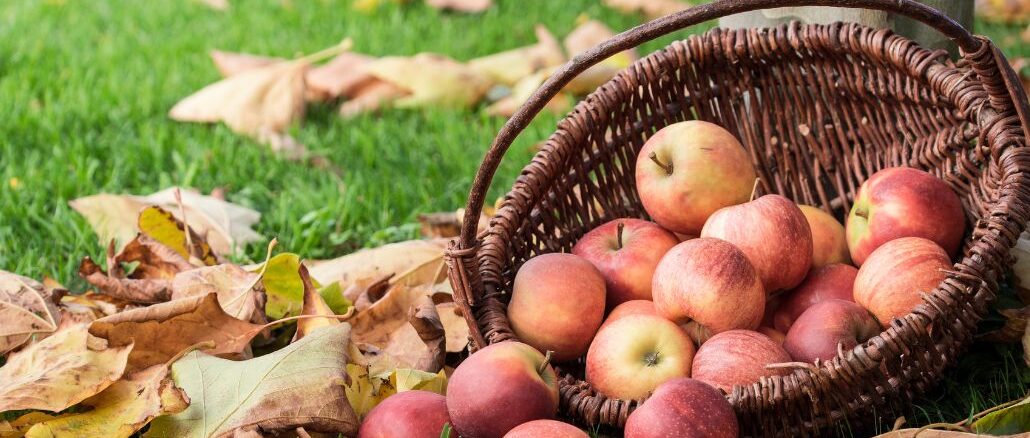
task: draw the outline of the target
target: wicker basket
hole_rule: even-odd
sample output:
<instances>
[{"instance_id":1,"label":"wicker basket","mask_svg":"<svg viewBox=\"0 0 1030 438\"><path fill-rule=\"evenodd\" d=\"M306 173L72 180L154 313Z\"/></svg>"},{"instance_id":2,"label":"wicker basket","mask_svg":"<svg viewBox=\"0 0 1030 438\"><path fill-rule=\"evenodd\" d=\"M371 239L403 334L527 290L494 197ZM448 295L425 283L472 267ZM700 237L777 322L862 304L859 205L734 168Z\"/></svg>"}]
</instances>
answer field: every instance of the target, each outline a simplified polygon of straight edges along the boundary
<instances>
[{"instance_id":1,"label":"wicker basket","mask_svg":"<svg viewBox=\"0 0 1030 438\"><path fill-rule=\"evenodd\" d=\"M737 412L743 435L790 436L820 435L844 420L853 428L875 417L904 412L914 397L933 386L969 343L1009 261L1008 253L1030 216L1030 151L1024 145L1030 111L1020 82L999 50L986 38L974 36L937 11L910 0L737 0L712 2L652 21L620 34L562 66L500 130L477 173L469 196L462 233L448 248L449 276L471 330L474 347L514 339L504 309L515 273L526 260L540 253L567 251L587 230L617 217L646 217L633 183L636 155L649 136L664 126L687 119L710 120L734 132L750 152L764 191L782 194L798 202L819 206L842 219L862 181L879 168L904 165L924 169L945 180L961 197L969 222L963 255L950 274L911 314L896 320L881 335L824 363L797 367L790 375L765 378L751 385L735 387L727 396ZM944 51L929 51L891 32L853 24L811 25L794 24L770 29L714 30L675 43L635 63L577 105L524 170L483 234L476 236L476 223L493 175L505 151L537 112L574 76L611 55L685 27L733 13L773 7L826 5L868 8L906 15L932 26L959 44L964 56L953 62ZM563 416L584 424L621 427L639 401L609 399L582 381L582 364L565 364L559 384Z\"/></svg>"}]
</instances>

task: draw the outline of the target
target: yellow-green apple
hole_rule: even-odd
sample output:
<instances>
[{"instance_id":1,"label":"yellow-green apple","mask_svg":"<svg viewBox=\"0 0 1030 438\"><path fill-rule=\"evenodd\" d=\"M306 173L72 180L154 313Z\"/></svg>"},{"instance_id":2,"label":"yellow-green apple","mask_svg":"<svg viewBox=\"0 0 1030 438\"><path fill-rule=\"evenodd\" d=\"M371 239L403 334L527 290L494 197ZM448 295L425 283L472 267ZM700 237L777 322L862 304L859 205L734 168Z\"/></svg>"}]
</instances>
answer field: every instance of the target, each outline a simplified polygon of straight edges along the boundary
<instances>
[{"instance_id":1,"label":"yellow-green apple","mask_svg":"<svg viewBox=\"0 0 1030 438\"><path fill-rule=\"evenodd\" d=\"M816 303L830 299L840 299L853 302L853 288L858 269L846 264L837 263L824 266L809 273L803 283L793 290L783 295L780 304L773 315L772 327L785 333L789 330L791 325L803 312Z\"/></svg>"},{"instance_id":2,"label":"yellow-green apple","mask_svg":"<svg viewBox=\"0 0 1030 438\"><path fill-rule=\"evenodd\" d=\"M618 319L624 316L636 314L640 314L660 316L652 301L648 300L631 300L618 305L609 313L602 326Z\"/></svg>"},{"instance_id":3,"label":"yellow-green apple","mask_svg":"<svg viewBox=\"0 0 1030 438\"><path fill-rule=\"evenodd\" d=\"M633 218L624 218L608 222L586 233L572 249L572 253L589 261L599 270L604 278L607 292L606 303L609 308L630 300L651 300L651 281L655 269L661 257L679 241L673 234L652 222Z\"/></svg>"},{"instance_id":4,"label":"yellow-green apple","mask_svg":"<svg viewBox=\"0 0 1030 438\"><path fill-rule=\"evenodd\" d=\"M756 382L763 376L783 375L788 372L783 369L767 369L766 365L789 362L792 358L777 342L758 332L747 330L732 330L714 335L697 350L692 367L691 376L699 380L730 393L734 385L744 385Z\"/></svg>"},{"instance_id":5,"label":"yellow-green apple","mask_svg":"<svg viewBox=\"0 0 1030 438\"><path fill-rule=\"evenodd\" d=\"M678 324L685 324L693 320L704 329L713 333L739 328L756 329L761 321L765 304L765 293L757 273L742 251L726 241L710 238L697 238L679 244L667 252L656 269L653 280L652 291L654 304L660 314Z\"/></svg>"},{"instance_id":6,"label":"yellow-green apple","mask_svg":"<svg viewBox=\"0 0 1030 438\"><path fill-rule=\"evenodd\" d=\"M758 332L765 335L777 343L783 345L786 335L782 332L774 328L766 326L762 326L757 329Z\"/></svg>"},{"instance_id":7,"label":"yellow-green apple","mask_svg":"<svg viewBox=\"0 0 1030 438\"><path fill-rule=\"evenodd\" d=\"M509 431L503 438L590 438L583 430L566 423L554 420L535 420L520 425Z\"/></svg>"},{"instance_id":8,"label":"yellow-green apple","mask_svg":"<svg viewBox=\"0 0 1030 438\"><path fill-rule=\"evenodd\" d=\"M798 205L807 220L811 229L813 246L812 269L818 269L824 266L835 263L843 263L850 264L851 260L844 226L830 214L819 208L807 205Z\"/></svg>"},{"instance_id":9,"label":"yellow-green apple","mask_svg":"<svg viewBox=\"0 0 1030 438\"><path fill-rule=\"evenodd\" d=\"M921 294L933 291L946 277L945 271L952 267L948 253L934 242L920 237L906 237L887 242L872 252L862 265L856 277L854 285L854 301L869 310L885 329L889 325L892 319L906 315L922 302Z\"/></svg>"},{"instance_id":10,"label":"yellow-green apple","mask_svg":"<svg viewBox=\"0 0 1030 438\"><path fill-rule=\"evenodd\" d=\"M860 267L875 249L892 240L904 237L920 237L931 240L943 248L950 257L954 257L959 249L964 231L965 219L961 203L955 192L942 180L924 171L905 167L894 167L877 172L861 185L846 222L847 240L853 262Z\"/></svg>"},{"instance_id":11,"label":"yellow-green apple","mask_svg":"<svg viewBox=\"0 0 1030 438\"><path fill-rule=\"evenodd\" d=\"M657 388L652 395L633 411L627 419L624 434L625 438L655 438L674 437L697 438L737 438L739 427L733 407L719 391L706 383L690 378L677 378L664 383Z\"/></svg>"},{"instance_id":12,"label":"yellow-green apple","mask_svg":"<svg viewBox=\"0 0 1030 438\"><path fill-rule=\"evenodd\" d=\"M507 314L513 330L520 340L542 351L553 351L555 361L566 361L576 359L585 353L602 321L605 308L605 283L601 273L588 261L574 254L551 253L537 256L527 261L518 271L514 280L513 291L507 310Z\"/></svg>"},{"instance_id":13,"label":"yellow-green apple","mask_svg":"<svg viewBox=\"0 0 1030 438\"><path fill-rule=\"evenodd\" d=\"M806 218L796 204L781 195L766 195L747 203L723 208L713 214L705 224L700 236L722 239L738 247L747 257L758 273L766 292L772 294L795 287L803 280L811 265L813 247L811 229Z\"/></svg>"},{"instance_id":14,"label":"yellow-green apple","mask_svg":"<svg viewBox=\"0 0 1030 438\"><path fill-rule=\"evenodd\" d=\"M654 134L643 146L637 158L635 173L637 187L643 207L655 222L673 232L697 236L708 216L720 208L745 202L749 199L756 177L749 154L733 135L718 125L701 121L686 121L667 126Z\"/></svg>"},{"instance_id":15,"label":"yellow-green apple","mask_svg":"<svg viewBox=\"0 0 1030 438\"><path fill-rule=\"evenodd\" d=\"M411 390L398 393L389 397L373 408L361 423L358 433L358 438L385 438L400 437L425 438L438 438L445 424L449 422L446 398L442 395L427 391L417 390Z\"/></svg>"},{"instance_id":16,"label":"yellow-green apple","mask_svg":"<svg viewBox=\"0 0 1030 438\"><path fill-rule=\"evenodd\" d=\"M679 326L659 316L642 314L632 314L623 316L604 325L598 332L586 356L586 380L597 390L610 397L624 399L638 399L647 395L663 382L673 378L689 376L695 349L692 342Z\"/></svg>"},{"instance_id":17,"label":"yellow-green apple","mask_svg":"<svg viewBox=\"0 0 1030 438\"><path fill-rule=\"evenodd\" d=\"M519 425L533 420L553 418L557 412L559 400L557 377L545 356L531 346L518 342L508 341L490 345L471 355L454 370L448 382L446 397L446 402L452 425L462 438L501 438L510 430Z\"/></svg>"},{"instance_id":18,"label":"yellow-green apple","mask_svg":"<svg viewBox=\"0 0 1030 438\"><path fill-rule=\"evenodd\" d=\"M845 351L850 350L880 333L881 329L875 318L863 307L851 301L836 299L831 299L816 303L799 316L788 332L782 346L795 361L813 362L817 359L828 360L836 356L839 348Z\"/></svg>"}]
</instances>

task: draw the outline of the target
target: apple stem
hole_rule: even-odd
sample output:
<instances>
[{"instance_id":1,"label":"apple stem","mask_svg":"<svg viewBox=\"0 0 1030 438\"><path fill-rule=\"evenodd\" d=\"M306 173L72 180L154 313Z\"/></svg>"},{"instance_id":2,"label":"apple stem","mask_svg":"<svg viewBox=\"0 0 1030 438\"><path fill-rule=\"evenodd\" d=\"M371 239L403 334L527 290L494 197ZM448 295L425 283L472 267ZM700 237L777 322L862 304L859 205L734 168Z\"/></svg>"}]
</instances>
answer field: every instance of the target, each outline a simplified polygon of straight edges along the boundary
<instances>
[{"instance_id":1,"label":"apple stem","mask_svg":"<svg viewBox=\"0 0 1030 438\"><path fill-rule=\"evenodd\" d=\"M623 239L624 223L620 221L617 225L617 250L621 250L623 247Z\"/></svg>"},{"instance_id":2,"label":"apple stem","mask_svg":"<svg viewBox=\"0 0 1030 438\"><path fill-rule=\"evenodd\" d=\"M668 175L671 175L673 172L673 167L672 163L664 163L660 160L655 152L651 152L648 157L660 167L665 170Z\"/></svg>"},{"instance_id":3,"label":"apple stem","mask_svg":"<svg viewBox=\"0 0 1030 438\"><path fill-rule=\"evenodd\" d=\"M553 351L549 350L547 350L545 354L544 360L541 364L538 369L538 373L542 373L546 370L549 365L552 358Z\"/></svg>"},{"instance_id":4,"label":"apple stem","mask_svg":"<svg viewBox=\"0 0 1030 438\"><path fill-rule=\"evenodd\" d=\"M754 200L757 193L760 179L756 177L754 182L752 191L750 195L749 200Z\"/></svg>"},{"instance_id":5,"label":"apple stem","mask_svg":"<svg viewBox=\"0 0 1030 438\"><path fill-rule=\"evenodd\" d=\"M646 366L655 366L658 362L659 357L659 353L657 352L651 352L644 356Z\"/></svg>"}]
</instances>

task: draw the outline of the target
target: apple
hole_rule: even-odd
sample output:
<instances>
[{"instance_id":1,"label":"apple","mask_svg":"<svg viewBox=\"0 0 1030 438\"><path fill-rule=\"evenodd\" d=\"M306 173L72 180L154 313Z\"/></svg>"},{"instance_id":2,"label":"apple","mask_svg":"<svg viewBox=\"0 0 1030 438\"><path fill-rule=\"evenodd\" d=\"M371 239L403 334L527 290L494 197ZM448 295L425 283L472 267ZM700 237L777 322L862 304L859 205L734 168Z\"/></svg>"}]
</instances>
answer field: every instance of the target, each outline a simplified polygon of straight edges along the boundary
<instances>
[{"instance_id":1,"label":"apple","mask_svg":"<svg viewBox=\"0 0 1030 438\"><path fill-rule=\"evenodd\" d=\"M625 438L652 438L671 437L736 438L740 429L733 407L719 391L706 383L690 378L677 378L661 384L652 395L633 411L627 419L624 432Z\"/></svg>"},{"instance_id":2,"label":"apple","mask_svg":"<svg viewBox=\"0 0 1030 438\"><path fill-rule=\"evenodd\" d=\"M860 268L854 283L854 301L869 310L885 329L892 319L906 315L922 302L921 293L931 293L946 277L944 271L953 268L949 257L944 249L932 241L918 237L905 237L885 243L872 252Z\"/></svg>"},{"instance_id":3,"label":"apple","mask_svg":"<svg viewBox=\"0 0 1030 438\"><path fill-rule=\"evenodd\" d=\"M795 361L813 362L817 359L828 360L836 356L838 352L838 343L843 351L851 349L880 333L880 325L872 315L863 307L851 301L836 299L830 299L811 306L792 325L783 342L783 347Z\"/></svg>"},{"instance_id":4,"label":"apple","mask_svg":"<svg viewBox=\"0 0 1030 438\"><path fill-rule=\"evenodd\" d=\"M782 332L774 328L766 326L762 326L757 329L758 332L765 335L774 341L778 344L783 345L786 335Z\"/></svg>"},{"instance_id":5,"label":"apple","mask_svg":"<svg viewBox=\"0 0 1030 438\"><path fill-rule=\"evenodd\" d=\"M652 301L648 300L631 300L618 305L609 314L602 325L602 326L627 315L640 314L660 316Z\"/></svg>"},{"instance_id":6,"label":"apple","mask_svg":"<svg viewBox=\"0 0 1030 438\"><path fill-rule=\"evenodd\" d=\"M797 286L804 278L811 267L813 247L811 230L807 220L796 204L781 195L766 195L747 203L723 208L713 214L705 224L700 236L722 239L740 248L757 271L767 293L771 294Z\"/></svg>"},{"instance_id":7,"label":"apple","mask_svg":"<svg viewBox=\"0 0 1030 438\"><path fill-rule=\"evenodd\" d=\"M679 242L676 236L652 222L633 218L613 220L598 227L585 234L572 249L572 253L581 257L592 263L600 272L604 278L607 292L606 303L609 308L630 300L651 300L651 281L655 269L662 256Z\"/></svg>"},{"instance_id":8,"label":"apple","mask_svg":"<svg viewBox=\"0 0 1030 438\"><path fill-rule=\"evenodd\" d=\"M904 237L920 237L931 240L944 249L949 258L955 256L959 250L965 227L965 218L959 197L944 181L924 171L905 167L895 167L878 171L861 185L846 222L847 241L853 261L860 267L873 251L887 242Z\"/></svg>"},{"instance_id":9,"label":"apple","mask_svg":"<svg viewBox=\"0 0 1030 438\"><path fill-rule=\"evenodd\" d=\"M807 205L798 205L808 222L811 229L813 245L812 269L818 269L829 264L840 263L850 264L851 260L844 226L830 214L819 208Z\"/></svg>"},{"instance_id":10,"label":"apple","mask_svg":"<svg viewBox=\"0 0 1030 438\"><path fill-rule=\"evenodd\" d=\"M748 330L731 330L714 335L697 350L690 375L694 378L730 393L734 385L744 385L756 382L763 376L784 375L789 371L782 369L767 369L765 365L790 362L792 358L778 343L767 336L757 332Z\"/></svg>"},{"instance_id":11,"label":"apple","mask_svg":"<svg viewBox=\"0 0 1030 438\"><path fill-rule=\"evenodd\" d=\"M590 438L583 430L566 423L554 420L534 420L518 426L508 432L503 438Z\"/></svg>"},{"instance_id":12,"label":"apple","mask_svg":"<svg viewBox=\"0 0 1030 438\"><path fill-rule=\"evenodd\" d=\"M758 274L742 251L728 242L718 239L701 237L678 244L663 257L655 271L652 288L654 304L660 314L678 324L685 324L693 320L710 334L738 328L754 329L758 327L763 315L765 303L765 293Z\"/></svg>"},{"instance_id":13,"label":"apple","mask_svg":"<svg viewBox=\"0 0 1030 438\"><path fill-rule=\"evenodd\" d=\"M553 418L557 412L559 401L557 377L544 354L526 344L513 341L507 341L490 345L471 355L456 368L449 379L446 395L446 403L453 428L464 438L501 438L510 430L519 425L533 420Z\"/></svg>"},{"instance_id":14,"label":"apple","mask_svg":"<svg viewBox=\"0 0 1030 438\"><path fill-rule=\"evenodd\" d=\"M697 236L709 215L721 208L745 202L749 199L756 179L756 175L748 152L733 135L718 125L702 121L686 121L669 125L655 133L643 146L637 158L635 173L636 185L643 207L654 221L672 232Z\"/></svg>"},{"instance_id":15,"label":"apple","mask_svg":"<svg viewBox=\"0 0 1030 438\"><path fill-rule=\"evenodd\" d=\"M680 233L674 233L675 235L679 240L681 242L693 239L699 237L696 235L692 235Z\"/></svg>"},{"instance_id":16,"label":"apple","mask_svg":"<svg viewBox=\"0 0 1030 438\"><path fill-rule=\"evenodd\" d=\"M641 314L623 316L606 324L597 334L587 354L585 367L586 379L596 390L610 397L628 400L643 398L663 382L673 378L689 376L695 349L693 343L680 327L660 316Z\"/></svg>"},{"instance_id":17,"label":"apple","mask_svg":"<svg viewBox=\"0 0 1030 438\"><path fill-rule=\"evenodd\" d=\"M370 411L361 424L358 433L358 438L388 438L397 437L428 438L438 438L445 424L449 422L446 398L442 395L427 391L417 390L411 390L398 393L387 398Z\"/></svg>"},{"instance_id":18,"label":"apple","mask_svg":"<svg viewBox=\"0 0 1030 438\"><path fill-rule=\"evenodd\" d=\"M853 302L853 288L858 269L848 265L838 263L828 265L809 273L803 283L793 290L783 295L780 304L773 315L772 327L785 333L789 330L791 325L803 312L816 303L830 299L840 299Z\"/></svg>"},{"instance_id":19,"label":"apple","mask_svg":"<svg viewBox=\"0 0 1030 438\"><path fill-rule=\"evenodd\" d=\"M588 261L574 254L552 253L537 256L524 263L515 276L512 295L507 309L507 313L512 329L519 339L541 351L553 351L555 361L568 361L583 356L603 319L605 307L605 282L600 272Z\"/></svg>"}]
</instances>

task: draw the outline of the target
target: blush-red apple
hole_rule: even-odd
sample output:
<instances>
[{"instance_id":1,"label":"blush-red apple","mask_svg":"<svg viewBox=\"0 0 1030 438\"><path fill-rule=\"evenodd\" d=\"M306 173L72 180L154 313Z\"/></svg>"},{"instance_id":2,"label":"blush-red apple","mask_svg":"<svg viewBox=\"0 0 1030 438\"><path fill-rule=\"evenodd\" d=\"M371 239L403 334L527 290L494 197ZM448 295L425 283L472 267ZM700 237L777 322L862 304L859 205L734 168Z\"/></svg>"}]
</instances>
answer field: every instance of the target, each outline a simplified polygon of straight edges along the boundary
<instances>
[{"instance_id":1,"label":"blush-red apple","mask_svg":"<svg viewBox=\"0 0 1030 438\"><path fill-rule=\"evenodd\" d=\"M780 304L773 315L773 327L779 331L786 333L795 320L806 310L814 304L830 299L840 299L853 302L853 286L859 270L852 266L838 263L825 266L809 273L803 283L793 290L783 295Z\"/></svg>"},{"instance_id":2,"label":"blush-red apple","mask_svg":"<svg viewBox=\"0 0 1030 438\"><path fill-rule=\"evenodd\" d=\"M618 319L624 316L638 314L661 316L655 307L653 302L649 300L631 300L618 305L609 313L602 326Z\"/></svg>"},{"instance_id":3,"label":"blush-red apple","mask_svg":"<svg viewBox=\"0 0 1030 438\"><path fill-rule=\"evenodd\" d=\"M757 332L748 330L732 330L714 335L697 350L690 375L694 378L730 393L734 385L747 385L758 381L763 376L782 375L788 372L783 369L767 369L766 365L789 362L792 358L779 344L767 336Z\"/></svg>"},{"instance_id":4,"label":"blush-red apple","mask_svg":"<svg viewBox=\"0 0 1030 438\"><path fill-rule=\"evenodd\" d=\"M882 245L870 254L856 276L854 287L854 300L872 313L884 328L888 327L892 319L906 315L922 302L921 293L931 293L946 277L945 272L952 267L948 253L934 242L920 237L907 237L893 240Z\"/></svg>"},{"instance_id":5,"label":"blush-red apple","mask_svg":"<svg viewBox=\"0 0 1030 438\"><path fill-rule=\"evenodd\" d=\"M554 420L534 420L518 426L508 432L503 438L590 438L583 430L566 423Z\"/></svg>"},{"instance_id":6,"label":"blush-red apple","mask_svg":"<svg viewBox=\"0 0 1030 438\"><path fill-rule=\"evenodd\" d=\"M586 233L572 249L572 253L581 257L592 263L600 272L604 278L607 292L606 303L609 308L630 300L651 300L651 281L656 267L662 256L679 242L675 235L652 222L633 218L624 218L608 222Z\"/></svg>"},{"instance_id":7,"label":"blush-red apple","mask_svg":"<svg viewBox=\"0 0 1030 438\"><path fill-rule=\"evenodd\" d=\"M657 388L654 393L631 413L627 420L624 432L625 438L659 438L672 437L695 438L734 438L738 436L739 427L733 407L719 391L706 383L690 378L677 378L664 383Z\"/></svg>"},{"instance_id":8,"label":"blush-red apple","mask_svg":"<svg viewBox=\"0 0 1030 438\"><path fill-rule=\"evenodd\" d=\"M943 248L950 258L956 255L960 247L965 225L965 218L960 200L954 191L942 180L924 171L905 167L894 167L877 172L861 185L847 220L846 228L848 244L853 261L860 267L872 252L885 243L903 237L921 237L932 241Z\"/></svg>"},{"instance_id":9,"label":"blush-red apple","mask_svg":"<svg viewBox=\"0 0 1030 438\"><path fill-rule=\"evenodd\" d=\"M597 334L586 356L586 380L597 390L610 397L624 399L637 399L646 396L660 384L672 378L689 376L695 349L693 343L680 327L659 316L640 314L624 315L616 320L606 323Z\"/></svg>"},{"instance_id":10,"label":"blush-red apple","mask_svg":"<svg viewBox=\"0 0 1030 438\"><path fill-rule=\"evenodd\" d=\"M601 273L588 261L574 254L552 253L537 256L524 263L515 276L512 295L507 309L507 313L512 329L519 339L541 351L552 351L556 361L566 361L576 359L585 353L602 321L605 308L605 283Z\"/></svg>"},{"instance_id":11,"label":"blush-red apple","mask_svg":"<svg viewBox=\"0 0 1030 438\"><path fill-rule=\"evenodd\" d=\"M388 438L397 437L426 438L438 438L445 424L449 422L449 418L445 396L431 392L419 390L411 390L398 393L387 398L370 411L361 424L358 433L358 438Z\"/></svg>"},{"instance_id":12,"label":"blush-red apple","mask_svg":"<svg viewBox=\"0 0 1030 438\"><path fill-rule=\"evenodd\" d=\"M797 319L788 332L783 342L783 348L795 361L813 362L817 359L828 360L836 356L839 348L846 351L851 349L880 333L881 329L875 318L863 307L851 301L832 299L812 305Z\"/></svg>"},{"instance_id":13,"label":"blush-red apple","mask_svg":"<svg viewBox=\"0 0 1030 438\"><path fill-rule=\"evenodd\" d=\"M807 205L799 205L800 209L806 218L811 229L813 245L812 269L818 269L829 264L840 263L850 264L851 260L844 225L830 214L819 208Z\"/></svg>"},{"instance_id":14,"label":"blush-red apple","mask_svg":"<svg viewBox=\"0 0 1030 438\"><path fill-rule=\"evenodd\" d=\"M529 345L512 341L508 341L490 345L471 355L455 369L448 382L446 398L447 409L454 429L464 438L502 438L508 431L521 424L538 419L551 419L556 415L559 401L557 377L544 355Z\"/></svg>"},{"instance_id":15,"label":"blush-red apple","mask_svg":"<svg viewBox=\"0 0 1030 438\"><path fill-rule=\"evenodd\" d=\"M745 254L758 273L766 292L770 294L795 287L802 281L811 267L813 246L811 229L806 218L796 204L781 195L766 195L747 203L723 208L711 215L701 233L701 237L719 238L735 245Z\"/></svg>"},{"instance_id":16,"label":"blush-red apple","mask_svg":"<svg viewBox=\"0 0 1030 438\"><path fill-rule=\"evenodd\" d=\"M702 121L686 121L667 126L654 134L643 146L637 158L635 173L636 185L643 207L655 222L673 232L697 236L708 217L720 208L745 202L749 199L756 177L749 154L733 135L718 125Z\"/></svg>"}]
</instances>

